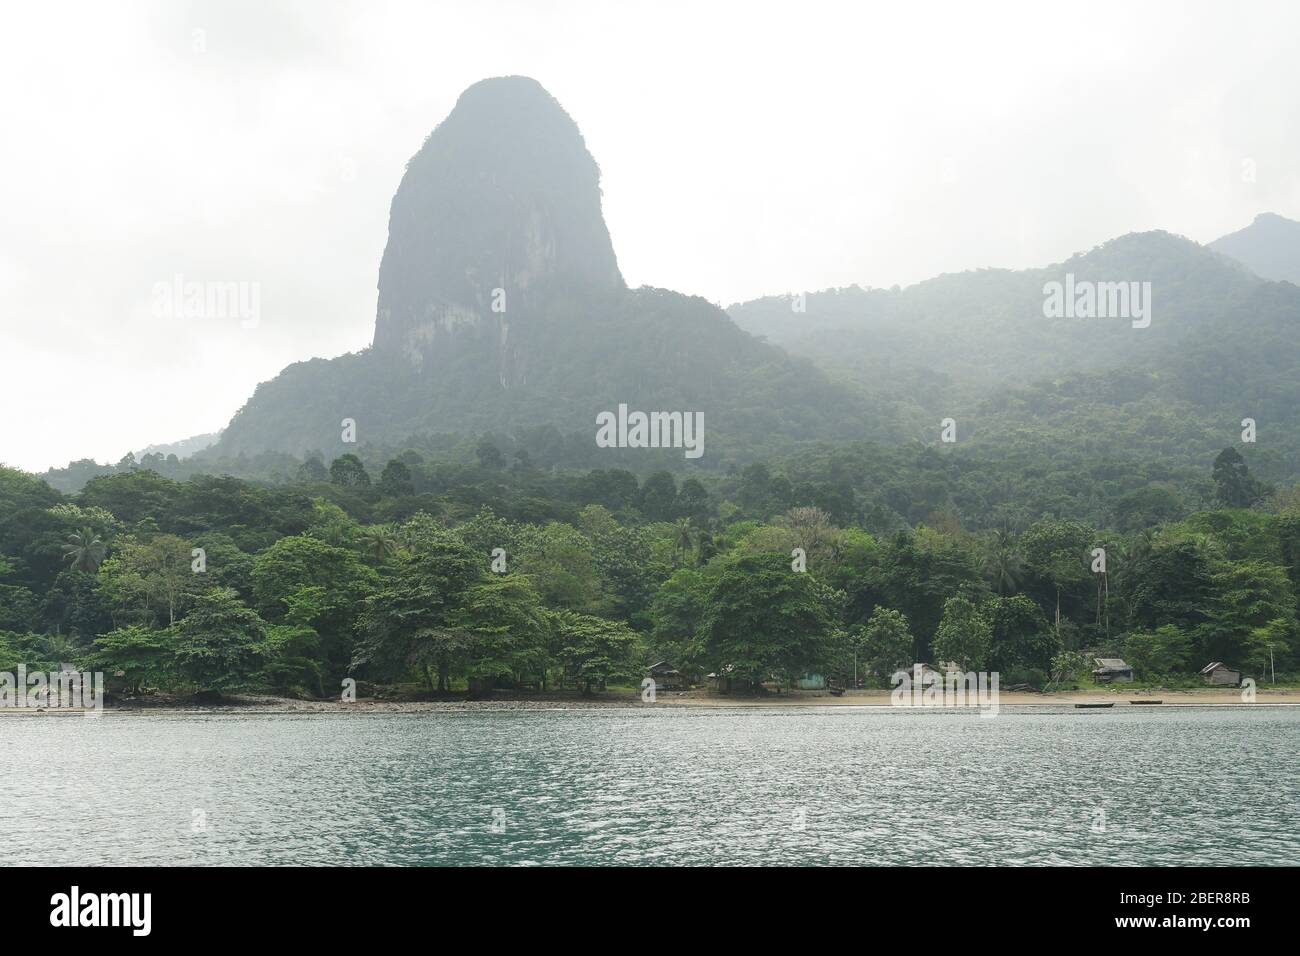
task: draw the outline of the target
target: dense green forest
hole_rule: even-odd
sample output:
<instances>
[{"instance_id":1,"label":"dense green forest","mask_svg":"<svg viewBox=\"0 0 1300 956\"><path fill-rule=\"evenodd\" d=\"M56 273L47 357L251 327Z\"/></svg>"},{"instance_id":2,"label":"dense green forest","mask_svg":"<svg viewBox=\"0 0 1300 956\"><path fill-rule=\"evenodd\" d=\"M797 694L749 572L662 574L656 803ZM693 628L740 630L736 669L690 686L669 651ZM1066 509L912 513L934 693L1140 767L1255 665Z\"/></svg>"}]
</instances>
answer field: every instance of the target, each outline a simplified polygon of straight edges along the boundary
<instances>
[{"instance_id":1,"label":"dense green forest","mask_svg":"<svg viewBox=\"0 0 1300 956\"><path fill-rule=\"evenodd\" d=\"M0 469L0 671L73 662L114 675L119 690L266 690L311 695L335 695L344 677L486 694L491 688L595 689L638 680L647 664L665 659L692 676L724 671L742 687L817 673L848 683L855 671L871 685L915 661L948 661L1002 673L1005 687L1087 674L1086 656L1124 656L1146 680L1185 681L1208 661L1222 660L1257 676L1299 670L1296 609L1300 585L1300 493L1259 482L1238 452L1226 448L1194 475L1126 462L1091 467L987 458L945 447L851 445L684 479L667 471L565 470L536 462L524 444L481 439L467 461L407 450L378 466L352 454L306 458L278 481L192 475L180 481L128 460L70 496L23 472ZM1106 550L1106 573L1093 572L1097 548Z\"/></svg>"}]
</instances>

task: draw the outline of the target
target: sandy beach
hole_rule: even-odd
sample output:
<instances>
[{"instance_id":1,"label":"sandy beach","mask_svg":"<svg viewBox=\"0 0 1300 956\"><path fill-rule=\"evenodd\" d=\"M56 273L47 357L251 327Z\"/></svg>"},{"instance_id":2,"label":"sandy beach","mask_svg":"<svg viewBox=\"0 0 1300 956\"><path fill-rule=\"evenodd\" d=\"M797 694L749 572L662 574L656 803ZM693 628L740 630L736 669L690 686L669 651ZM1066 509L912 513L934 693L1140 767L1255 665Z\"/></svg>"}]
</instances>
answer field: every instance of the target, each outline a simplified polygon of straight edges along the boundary
<instances>
[{"instance_id":1,"label":"sandy beach","mask_svg":"<svg viewBox=\"0 0 1300 956\"><path fill-rule=\"evenodd\" d=\"M754 696L720 695L701 690L659 692L654 702L643 701L638 694L605 693L586 698L559 694L472 700L454 697L438 699L381 699L365 698L355 701L298 699L263 695L232 695L219 703L197 704L190 698L152 697L120 700L104 708L103 715L178 714L373 714L499 711L564 710L571 711L616 708L683 708L702 709L832 707L892 707L889 690L860 690L837 697L823 691L801 691ZM1300 706L1300 688L1257 689L1253 703L1243 701L1241 690L1234 688L1209 688L1185 690L1099 690L1040 693L1018 691L999 694L999 707L1041 707L1072 708L1077 704L1112 703L1115 709L1136 710L1144 707L1231 706ZM81 709L0 708L0 716L63 716L83 714Z\"/></svg>"}]
</instances>

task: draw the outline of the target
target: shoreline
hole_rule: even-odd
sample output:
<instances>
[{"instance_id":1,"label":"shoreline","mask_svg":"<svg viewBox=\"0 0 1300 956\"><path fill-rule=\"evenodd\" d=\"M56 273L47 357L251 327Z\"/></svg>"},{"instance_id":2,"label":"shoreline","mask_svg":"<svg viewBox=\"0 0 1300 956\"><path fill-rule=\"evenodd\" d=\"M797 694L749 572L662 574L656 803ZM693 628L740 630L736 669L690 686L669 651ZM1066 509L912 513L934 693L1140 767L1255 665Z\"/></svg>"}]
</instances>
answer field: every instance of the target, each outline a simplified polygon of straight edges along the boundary
<instances>
[{"instance_id":1,"label":"shoreline","mask_svg":"<svg viewBox=\"0 0 1300 956\"><path fill-rule=\"evenodd\" d=\"M562 711L671 708L693 710L812 708L852 707L938 711L975 711L975 706L893 707L890 690L865 690L834 697L824 692L800 692L753 697L722 696L701 691L662 691L654 703L642 701L638 694L606 694L589 698L559 696L498 698L473 700L456 698L391 700L368 698L355 701L298 699L263 695L233 695L220 703L200 704L189 698L127 699L102 708L101 714L144 715L308 715ZM1255 702L1244 702L1237 688L1207 688L1188 690L1017 692L1000 693L998 707L1046 707L1073 708L1075 704L1114 703L1110 712L1170 708L1217 706L1254 707L1300 707L1300 689L1257 690ZM0 716L82 716L94 712L79 708L0 708Z\"/></svg>"}]
</instances>

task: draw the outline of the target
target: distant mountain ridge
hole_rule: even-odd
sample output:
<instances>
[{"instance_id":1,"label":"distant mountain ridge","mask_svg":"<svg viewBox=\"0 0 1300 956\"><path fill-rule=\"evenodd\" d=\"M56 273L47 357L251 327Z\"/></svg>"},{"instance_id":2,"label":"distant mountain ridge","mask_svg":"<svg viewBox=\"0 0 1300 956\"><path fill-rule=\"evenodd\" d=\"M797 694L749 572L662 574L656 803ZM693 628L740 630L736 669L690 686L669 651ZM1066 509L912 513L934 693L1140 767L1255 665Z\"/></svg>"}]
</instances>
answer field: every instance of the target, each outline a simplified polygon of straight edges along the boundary
<instances>
[{"instance_id":1,"label":"distant mountain ridge","mask_svg":"<svg viewBox=\"0 0 1300 956\"><path fill-rule=\"evenodd\" d=\"M1211 248L1242 263L1262 278L1300 285L1300 223L1273 213L1262 213L1249 226L1209 243Z\"/></svg>"},{"instance_id":2,"label":"distant mountain ridge","mask_svg":"<svg viewBox=\"0 0 1300 956\"><path fill-rule=\"evenodd\" d=\"M201 434L174 442L150 445L143 449L132 452L138 461L148 455L174 455L179 459L185 459L213 445L219 440L223 430L217 432Z\"/></svg>"},{"instance_id":3,"label":"distant mountain ridge","mask_svg":"<svg viewBox=\"0 0 1300 956\"><path fill-rule=\"evenodd\" d=\"M1049 456L1053 447L1091 445L1097 455L1120 453L1191 461L1238 439L1243 417L1269 422L1268 436L1257 451L1272 475L1300 474L1300 299L1300 288L1267 281L1218 251L1161 231L1123 236L1048 268L1017 271L993 269L940 276L901 290L848 288L793 296L773 296L729 307L738 325L812 361L881 402L894 402L904 434L932 442L941 417L957 419L964 439L1006 447L1032 440ZM1124 319L1050 318L1044 314L1045 288L1070 276L1079 283L1151 282L1150 327L1138 329Z\"/></svg>"}]
</instances>

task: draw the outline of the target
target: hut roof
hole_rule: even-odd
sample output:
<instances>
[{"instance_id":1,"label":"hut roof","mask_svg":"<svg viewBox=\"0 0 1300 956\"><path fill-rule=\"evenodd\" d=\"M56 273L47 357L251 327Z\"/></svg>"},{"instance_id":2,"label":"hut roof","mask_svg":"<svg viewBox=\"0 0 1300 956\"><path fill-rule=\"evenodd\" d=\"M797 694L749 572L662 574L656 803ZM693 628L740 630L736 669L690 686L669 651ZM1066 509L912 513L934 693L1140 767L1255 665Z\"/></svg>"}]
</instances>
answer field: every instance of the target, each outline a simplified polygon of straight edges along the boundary
<instances>
[{"instance_id":1,"label":"hut roof","mask_svg":"<svg viewBox=\"0 0 1300 956\"><path fill-rule=\"evenodd\" d=\"M1222 662L1215 661L1202 668L1200 672L1202 674L1207 674L1215 670L1220 669L1231 670L1235 672L1236 668L1231 668Z\"/></svg>"},{"instance_id":2,"label":"hut roof","mask_svg":"<svg viewBox=\"0 0 1300 956\"><path fill-rule=\"evenodd\" d=\"M1130 670L1131 668L1124 660L1117 658L1094 658L1099 670Z\"/></svg>"}]
</instances>

